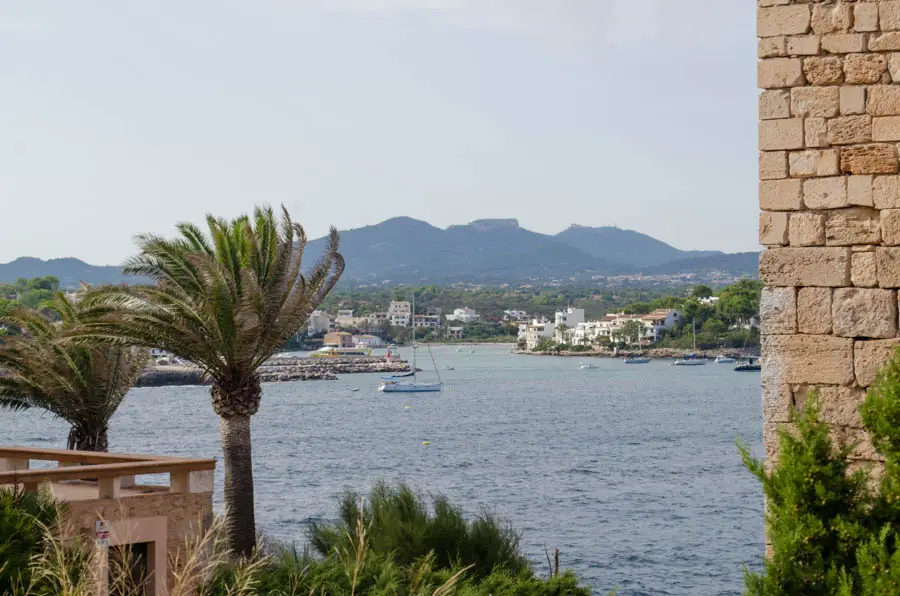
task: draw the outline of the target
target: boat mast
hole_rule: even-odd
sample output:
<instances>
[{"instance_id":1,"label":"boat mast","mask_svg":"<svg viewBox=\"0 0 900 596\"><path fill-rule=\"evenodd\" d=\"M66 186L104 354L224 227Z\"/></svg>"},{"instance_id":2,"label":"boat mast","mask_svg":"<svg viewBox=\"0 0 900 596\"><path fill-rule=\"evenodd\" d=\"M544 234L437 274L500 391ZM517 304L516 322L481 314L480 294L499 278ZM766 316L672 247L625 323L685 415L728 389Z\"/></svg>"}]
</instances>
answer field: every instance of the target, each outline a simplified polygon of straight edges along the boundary
<instances>
[{"instance_id":1,"label":"boat mast","mask_svg":"<svg viewBox=\"0 0 900 596\"><path fill-rule=\"evenodd\" d=\"M412 357L413 382L416 383L416 373L417 369L416 358L416 338L415 315L415 293L413 291L411 307L411 318L410 322L412 326L412 343L413 359Z\"/></svg>"},{"instance_id":2,"label":"boat mast","mask_svg":"<svg viewBox=\"0 0 900 596\"><path fill-rule=\"evenodd\" d=\"M694 317L692 320L692 328L693 346L692 351L696 353L696 320Z\"/></svg>"}]
</instances>

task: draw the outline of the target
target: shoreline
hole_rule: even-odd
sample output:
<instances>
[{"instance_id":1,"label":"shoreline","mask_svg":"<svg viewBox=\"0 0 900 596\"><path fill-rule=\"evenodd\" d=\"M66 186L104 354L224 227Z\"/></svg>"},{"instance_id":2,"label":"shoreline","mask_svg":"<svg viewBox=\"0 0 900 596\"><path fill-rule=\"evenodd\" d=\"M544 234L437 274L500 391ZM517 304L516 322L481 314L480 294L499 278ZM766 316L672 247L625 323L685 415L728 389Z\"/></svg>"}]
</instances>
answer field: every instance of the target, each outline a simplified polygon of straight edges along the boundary
<instances>
[{"instance_id":1,"label":"shoreline","mask_svg":"<svg viewBox=\"0 0 900 596\"><path fill-rule=\"evenodd\" d=\"M515 350L511 353L516 355L539 356L578 357L589 358L622 358L638 356L645 356L652 359L678 359L694 354L699 358L712 360L721 355L731 357L736 359L759 358L759 349L738 348L719 350L687 350L671 348L651 348L643 351L622 351L615 353L608 351L594 351L584 352L562 351L558 353L550 351L544 351L536 352L524 350Z\"/></svg>"}]
</instances>

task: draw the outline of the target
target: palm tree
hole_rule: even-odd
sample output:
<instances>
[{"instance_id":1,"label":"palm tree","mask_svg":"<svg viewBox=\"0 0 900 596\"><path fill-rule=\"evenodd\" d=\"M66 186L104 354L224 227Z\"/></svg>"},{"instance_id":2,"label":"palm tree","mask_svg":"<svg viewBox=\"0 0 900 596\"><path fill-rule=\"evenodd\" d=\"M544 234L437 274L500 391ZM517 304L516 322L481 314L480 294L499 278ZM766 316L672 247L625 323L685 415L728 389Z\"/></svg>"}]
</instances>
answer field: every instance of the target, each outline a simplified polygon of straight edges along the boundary
<instances>
[{"instance_id":1,"label":"palm tree","mask_svg":"<svg viewBox=\"0 0 900 596\"><path fill-rule=\"evenodd\" d=\"M67 445L68 449L108 451L108 423L148 361L146 351L96 341L76 342L67 341L85 322L107 312L90 307L86 301L72 301L59 291L46 306L43 312L15 306L7 316L0 318L0 323L17 330L19 334L5 336L0 347L0 407L15 409L42 408L71 424Z\"/></svg>"},{"instance_id":2,"label":"palm tree","mask_svg":"<svg viewBox=\"0 0 900 596\"><path fill-rule=\"evenodd\" d=\"M251 449L251 417L258 410L262 393L258 368L306 323L309 315L331 291L344 269L344 260L338 252L338 232L332 227L326 251L306 276L300 267L307 240L303 227L292 222L285 208L279 222L270 207L257 207L252 220L245 215L230 221L207 215L208 236L192 223L178 224L181 237L172 241L151 234L137 237L140 254L126 262L125 273L152 278L155 286L110 287L97 296L98 303L116 310L116 318L93 324L94 335L134 345L160 348L200 366L211 381L211 402L219 418L225 470L226 527L230 549L237 556L251 556L256 540Z\"/></svg>"}]
</instances>

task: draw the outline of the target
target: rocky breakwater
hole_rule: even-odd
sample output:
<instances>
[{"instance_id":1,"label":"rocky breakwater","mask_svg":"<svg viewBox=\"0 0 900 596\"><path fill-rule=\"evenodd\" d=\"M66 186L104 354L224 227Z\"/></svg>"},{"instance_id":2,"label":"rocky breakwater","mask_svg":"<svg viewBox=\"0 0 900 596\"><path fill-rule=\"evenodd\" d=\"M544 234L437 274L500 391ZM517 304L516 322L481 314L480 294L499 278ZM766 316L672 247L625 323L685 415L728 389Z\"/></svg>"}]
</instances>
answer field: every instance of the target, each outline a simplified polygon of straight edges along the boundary
<instances>
[{"instance_id":1,"label":"rocky breakwater","mask_svg":"<svg viewBox=\"0 0 900 596\"><path fill-rule=\"evenodd\" d=\"M407 372L411 369L406 361L364 357L324 358L280 357L269 360L258 371L263 382L279 382L317 380L335 380L338 374L369 373L396 373ZM180 365L162 365L149 367L143 371L136 384L137 387L175 386L180 385L205 385L209 383L198 367Z\"/></svg>"}]
</instances>

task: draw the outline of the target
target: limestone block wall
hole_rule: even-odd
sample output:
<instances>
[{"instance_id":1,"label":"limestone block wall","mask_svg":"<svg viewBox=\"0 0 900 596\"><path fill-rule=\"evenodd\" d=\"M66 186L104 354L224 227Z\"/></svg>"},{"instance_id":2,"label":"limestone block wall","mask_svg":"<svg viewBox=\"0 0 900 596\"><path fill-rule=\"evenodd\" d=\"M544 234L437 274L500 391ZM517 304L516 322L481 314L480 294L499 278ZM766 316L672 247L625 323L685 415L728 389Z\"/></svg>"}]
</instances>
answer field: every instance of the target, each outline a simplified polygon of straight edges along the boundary
<instances>
[{"instance_id":1,"label":"limestone block wall","mask_svg":"<svg viewBox=\"0 0 900 596\"><path fill-rule=\"evenodd\" d=\"M777 428L791 423L793 406L801 406L810 388L819 388L824 415L840 438L860 443L851 456L862 463L879 459L862 429L857 408L877 371L898 344L898 289L900 285L900 1L758 0L759 150L760 243L766 247L760 259L760 275L766 286L762 298L764 439L769 462L777 455Z\"/></svg>"}]
</instances>

